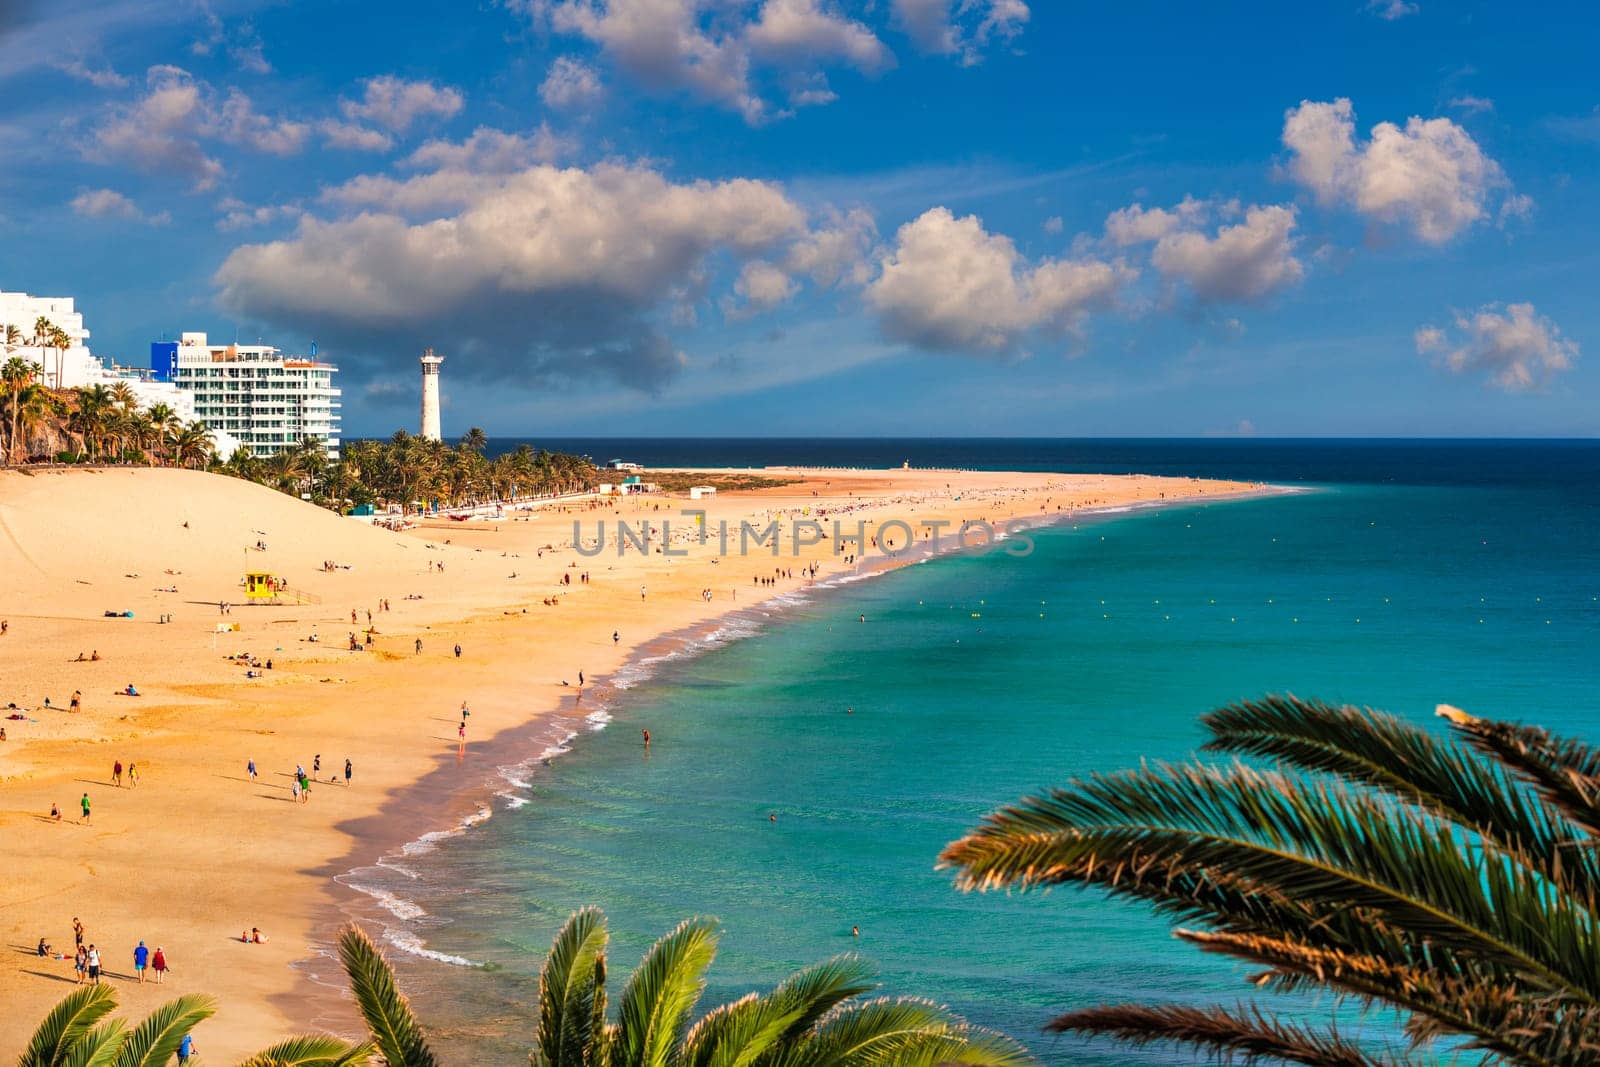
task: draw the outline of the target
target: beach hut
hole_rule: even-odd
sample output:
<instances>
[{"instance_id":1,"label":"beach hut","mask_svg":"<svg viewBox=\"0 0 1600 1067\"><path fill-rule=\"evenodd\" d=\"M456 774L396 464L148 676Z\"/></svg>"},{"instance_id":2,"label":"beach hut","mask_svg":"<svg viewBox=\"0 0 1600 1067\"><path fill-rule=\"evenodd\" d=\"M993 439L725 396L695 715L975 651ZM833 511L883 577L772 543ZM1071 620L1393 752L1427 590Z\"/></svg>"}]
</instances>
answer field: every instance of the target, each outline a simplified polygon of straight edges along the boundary
<instances>
[{"instance_id":1,"label":"beach hut","mask_svg":"<svg viewBox=\"0 0 1600 1067\"><path fill-rule=\"evenodd\" d=\"M275 599L277 594L273 576L269 573L263 572L246 572L245 577L245 594L247 599L252 600Z\"/></svg>"},{"instance_id":2,"label":"beach hut","mask_svg":"<svg viewBox=\"0 0 1600 1067\"><path fill-rule=\"evenodd\" d=\"M348 512L348 516L359 517L375 516L376 512L376 507L370 503L364 503L355 506Z\"/></svg>"}]
</instances>

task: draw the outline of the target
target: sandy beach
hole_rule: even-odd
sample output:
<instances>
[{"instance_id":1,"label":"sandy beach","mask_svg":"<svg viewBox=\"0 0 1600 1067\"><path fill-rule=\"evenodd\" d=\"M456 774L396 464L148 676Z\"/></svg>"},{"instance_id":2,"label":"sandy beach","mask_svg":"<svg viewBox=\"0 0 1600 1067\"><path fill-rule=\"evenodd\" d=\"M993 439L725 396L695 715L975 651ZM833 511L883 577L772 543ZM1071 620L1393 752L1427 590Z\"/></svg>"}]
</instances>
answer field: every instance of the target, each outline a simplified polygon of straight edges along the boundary
<instances>
[{"instance_id":1,"label":"sandy beach","mask_svg":"<svg viewBox=\"0 0 1600 1067\"><path fill-rule=\"evenodd\" d=\"M924 550L933 523L987 522L1052 521L1083 509L1212 499L1263 491L1257 484L1156 477L929 471L757 471L787 484L691 501L676 493L550 506L497 521L430 521L401 533L375 528L240 480L177 469L0 472L0 705L16 704L0 747L0 828L8 847L0 882L0 922L7 951L0 969L0 1060L15 1056L38 1020L73 983L73 919L81 918L129 1015L139 1016L170 995L211 992L222 1005L200 1040L207 1058L236 1058L322 1017L304 998L310 985L291 965L311 956L343 889L329 875L460 815L416 802L407 788L456 761L464 790L482 783L481 753L497 736L555 716L583 718L579 671L591 687L652 641L809 584L849 570L893 563L869 543L883 525L886 543L910 528ZM835 554L832 537L792 552L794 525L809 519L867 530L868 546ZM247 605L240 578L248 570L285 578L292 592L279 603ZM158 989L136 985L133 947L161 946L172 969ZM782 541L776 560L766 545L740 555L739 523L777 520ZM614 547L617 520L658 531L647 552ZM608 545L592 557L573 549L574 523L591 539L604 519ZM297 764L315 778L309 801L296 803L291 786ZM703 508L709 537L699 544L699 527L679 509ZM239 940L252 926L267 935L264 945ZM462 701L470 703L464 746L459 735ZM41 936L53 946L47 959L33 951ZM731 529L726 554L716 532Z\"/></svg>"}]
</instances>

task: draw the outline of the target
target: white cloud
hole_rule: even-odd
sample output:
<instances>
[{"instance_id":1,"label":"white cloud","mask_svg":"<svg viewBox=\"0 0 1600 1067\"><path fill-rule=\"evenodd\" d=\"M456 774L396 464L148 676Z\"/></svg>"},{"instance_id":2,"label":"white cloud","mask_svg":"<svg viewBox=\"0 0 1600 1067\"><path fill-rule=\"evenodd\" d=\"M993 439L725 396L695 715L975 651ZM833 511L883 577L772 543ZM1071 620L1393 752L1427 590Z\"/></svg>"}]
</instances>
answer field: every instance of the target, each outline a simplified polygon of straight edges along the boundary
<instances>
[{"instance_id":1,"label":"white cloud","mask_svg":"<svg viewBox=\"0 0 1600 1067\"><path fill-rule=\"evenodd\" d=\"M1457 313L1454 318L1455 335L1433 325L1418 329L1413 337L1419 354L1434 355L1442 366L1456 374L1481 373L1496 387L1509 392L1529 391L1546 385L1553 377L1572 368L1580 353L1577 343L1563 336L1559 328L1548 318L1538 315L1532 303L1488 304L1471 313Z\"/></svg>"},{"instance_id":2,"label":"white cloud","mask_svg":"<svg viewBox=\"0 0 1600 1067\"><path fill-rule=\"evenodd\" d=\"M647 167L606 164L587 169L540 165L497 177L442 170L403 181L372 179L360 190L363 210L352 217L327 220L305 215L291 238L235 248L216 274L222 303L239 314L316 333L372 366L410 352L421 335L451 339L459 372L489 380L611 377L638 388L656 388L678 372L683 358L655 324L669 305L703 286L721 262L776 261L808 233L805 211L773 184L748 180L673 182ZM750 297L769 294L756 276L745 276ZM351 203L355 183L347 183L338 202ZM414 219L430 199L434 211Z\"/></svg>"},{"instance_id":3,"label":"white cloud","mask_svg":"<svg viewBox=\"0 0 1600 1067\"><path fill-rule=\"evenodd\" d=\"M837 59L865 72L878 72L894 64L893 56L873 32L863 24L826 8L821 0L766 0L757 19L744 34L754 54L804 63Z\"/></svg>"},{"instance_id":4,"label":"white cloud","mask_svg":"<svg viewBox=\"0 0 1600 1067\"><path fill-rule=\"evenodd\" d=\"M130 199L123 194L114 190L103 188L81 192L70 203L71 209L80 216L99 219L114 218L141 222L153 225L164 225L170 222L170 214L163 212L152 215L146 214Z\"/></svg>"},{"instance_id":5,"label":"white cloud","mask_svg":"<svg viewBox=\"0 0 1600 1067\"><path fill-rule=\"evenodd\" d=\"M107 89L127 88L133 80L108 67L96 69L88 67L82 60L72 60L56 65L58 69L72 77L90 84L98 88Z\"/></svg>"},{"instance_id":6,"label":"white cloud","mask_svg":"<svg viewBox=\"0 0 1600 1067\"><path fill-rule=\"evenodd\" d=\"M316 126L326 145L334 148L363 151L386 151L394 146L394 138L385 132L353 123L344 122L336 119L324 119Z\"/></svg>"},{"instance_id":7,"label":"white cloud","mask_svg":"<svg viewBox=\"0 0 1600 1067\"><path fill-rule=\"evenodd\" d=\"M1211 301L1246 301L1260 299L1301 281L1304 267L1294 254L1295 209L1283 205L1248 207L1242 222L1221 227L1214 238L1195 231L1169 232L1158 240L1152 254L1152 264L1164 277L1184 282L1199 299Z\"/></svg>"},{"instance_id":8,"label":"white cloud","mask_svg":"<svg viewBox=\"0 0 1600 1067\"><path fill-rule=\"evenodd\" d=\"M1435 245L1445 242L1488 215L1491 195L1508 193L1510 186L1501 169L1460 126L1448 119L1411 117L1403 128L1386 121L1373 127L1369 141L1357 144L1351 102L1343 98L1328 103L1305 101L1286 113L1282 142L1292 152L1287 171L1323 204L1346 204L1370 219L1408 227L1419 239Z\"/></svg>"},{"instance_id":9,"label":"white cloud","mask_svg":"<svg viewBox=\"0 0 1600 1067\"><path fill-rule=\"evenodd\" d=\"M214 125L218 136L225 141L246 146L265 153L283 156L294 155L301 150L310 132L310 127L304 123L270 118L256 112L249 98L237 88L231 89L216 117Z\"/></svg>"},{"instance_id":10,"label":"white cloud","mask_svg":"<svg viewBox=\"0 0 1600 1067\"><path fill-rule=\"evenodd\" d=\"M799 285L783 270L764 260L752 260L744 265L733 286L734 294L743 301L746 308L752 311L769 310L791 299L799 290Z\"/></svg>"},{"instance_id":11,"label":"white cloud","mask_svg":"<svg viewBox=\"0 0 1600 1067\"><path fill-rule=\"evenodd\" d=\"M550 162L573 153L574 145L568 140L555 134L546 123L526 135L480 126L464 141L431 140L416 149L404 160L408 166L436 170L463 170L481 174L500 174L522 169L535 163Z\"/></svg>"},{"instance_id":12,"label":"white cloud","mask_svg":"<svg viewBox=\"0 0 1600 1067\"><path fill-rule=\"evenodd\" d=\"M1046 219L1042 225L1043 231L1049 235L1061 235L1064 231L1064 221L1061 216L1051 216Z\"/></svg>"},{"instance_id":13,"label":"white cloud","mask_svg":"<svg viewBox=\"0 0 1600 1067\"><path fill-rule=\"evenodd\" d=\"M409 81L389 74L366 79L362 98L358 101L344 100L340 103L341 112L351 121L368 123L399 134L405 133L416 120L427 117L451 118L459 112L465 103L461 91L448 86L442 87L428 81Z\"/></svg>"},{"instance_id":14,"label":"white cloud","mask_svg":"<svg viewBox=\"0 0 1600 1067\"><path fill-rule=\"evenodd\" d=\"M1386 21L1394 21L1420 12L1420 6L1411 0L1369 0L1366 8L1369 12Z\"/></svg>"},{"instance_id":15,"label":"white cloud","mask_svg":"<svg viewBox=\"0 0 1600 1067\"><path fill-rule=\"evenodd\" d=\"M507 0L512 7L557 32L581 37L595 44L612 63L651 92L684 92L739 113L752 125L785 115L773 109L757 80L769 67L787 88L790 105L825 103L834 98L821 75L820 67L838 62L872 74L893 64L893 57L868 27L838 11L831 0L765 0L752 12L719 0ZM559 100L574 75L585 85L581 71L553 68L546 80Z\"/></svg>"},{"instance_id":16,"label":"white cloud","mask_svg":"<svg viewBox=\"0 0 1600 1067\"><path fill-rule=\"evenodd\" d=\"M1449 102L1449 106L1466 112L1470 115L1494 110L1494 102L1490 99L1467 94L1453 98Z\"/></svg>"},{"instance_id":17,"label":"white cloud","mask_svg":"<svg viewBox=\"0 0 1600 1067\"><path fill-rule=\"evenodd\" d=\"M1138 203L1111 213L1106 219L1105 228L1107 239L1119 247L1156 241L1181 229L1192 227L1202 222L1208 210L1206 203L1186 196L1175 208L1169 209L1155 207L1147 209Z\"/></svg>"},{"instance_id":18,"label":"white cloud","mask_svg":"<svg viewBox=\"0 0 1600 1067\"><path fill-rule=\"evenodd\" d=\"M1112 305L1119 290L1137 275L1124 265L1092 259L1043 261L1031 266L1006 236L988 233L975 215L957 218L946 208L938 206L903 226L897 231L895 247L881 258L880 273L865 292L887 335L927 349L997 355L1016 350L1034 331L1058 336L1076 333L1091 310Z\"/></svg>"},{"instance_id":19,"label":"white cloud","mask_svg":"<svg viewBox=\"0 0 1600 1067\"><path fill-rule=\"evenodd\" d=\"M232 198L226 198L217 205L224 213L215 225L218 230L228 232L299 217L305 210L297 204L265 205L252 208L240 201Z\"/></svg>"},{"instance_id":20,"label":"white cloud","mask_svg":"<svg viewBox=\"0 0 1600 1067\"><path fill-rule=\"evenodd\" d=\"M784 268L792 274L809 276L818 286L829 287L839 284L864 285L871 277L869 258L877 237L876 225L870 213L859 207L844 213L828 209L818 226L791 245L784 259Z\"/></svg>"},{"instance_id":21,"label":"white cloud","mask_svg":"<svg viewBox=\"0 0 1600 1067\"><path fill-rule=\"evenodd\" d=\"M551 65L539 89L540 96L547 106L563 109L584 109L590 107L600 99L604 91L599 75L592 67L576 59L563 56L557 58Z\"/></svg>"},{"instance_id":22,"label":"white cloud","mask_svg":"<svg viewBox=\"0 0 1600 1067\"><path fill-rule=\"evenodd\" d=\"M189 181L197 191L212 188L223 174L223 165L204 150L198 140L211 123L200 85L183 69L159 64L148 69L146 95L135 103L114 108L109 119L94 131L92 144L86 148L92 159L127 161L143 171L175 174Z\"/></svg>"},{"instance_id":23,"label":"white cloud","mask_svg":"<svg viewBox=\"0 0 1600 1067\"><path fill-rule=\"evenodd\" d=\"M191 182L196 192L213 188L225 172L222 163L211 155L202 142L219 141L282 157L300 152L311 132L308 124L258 113L249 97L236 87L219 100L216 90L181 68L160 64L147 70L147 91L138 101L114 105L83 148L87 157L102 162L125 161L146 172L179 176Z\"/></svg>"},{"instance_id":24,"label":"white cloud","mask_svg":"<svg viewBox=\"0 0 1600 1067\"><path fill-rule=\"evenodd\" d=\"M210 56L222 51L241 69L258 74L270 73L272 68L264 55L264 44L251 23L242 21L230 32L222 19L202 5L206 26L206 36L197 39L189 45L191 53L198 56Z\"/></svg>"},{"instance_id":25,"label":"white cloud","mask_svg":"<svg viewBox=\"0 0 1600 1067\"><path fill-rule=\"evenodd\" d=\"M892 0L891 7L896 22L921 53L958 56L963 65L973 65L981 61L983 50L993 41L1010 41L1021 33L1031 14L1025 0Z\"/></svg>"}]
</instances>

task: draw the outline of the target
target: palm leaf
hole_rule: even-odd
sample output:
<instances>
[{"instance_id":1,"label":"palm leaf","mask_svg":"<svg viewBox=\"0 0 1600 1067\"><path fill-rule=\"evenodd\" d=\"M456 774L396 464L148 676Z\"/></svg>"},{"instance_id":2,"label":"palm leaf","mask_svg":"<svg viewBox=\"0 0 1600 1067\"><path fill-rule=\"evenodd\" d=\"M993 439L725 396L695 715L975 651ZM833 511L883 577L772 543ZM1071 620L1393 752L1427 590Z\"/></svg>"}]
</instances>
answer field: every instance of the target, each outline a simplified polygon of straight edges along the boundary
<instances>
[{"instance_id":1,"label":"palm leaf","mask_svg":"<svg viewBox=\"0 0 1600 1067\"><path fill-rule=\"evenodd\" d=\"M368 1062L376 1050L370 1042L352 1043L330 1035L305 1035L287 1039L257 1053L242 1063L239 1067L354 1067Z\"/></svg>"},{"instance_id":2,"label":"palm leaf","mask_svg":"<svg viewBox=\"0 0 1600 1067\"><path fill-rule=\"evenodd\" d=\"M115 1062L128 1035L125 1023L119 1019L111 1019L91 1030L69 1048L66 1055L59 1063L59 1067L111 1067Z\"/></svg>"},{"instance_id":3,"label":"palm leaf","mask_svg":"<svg viewBox=\"0 0 1600 1067\"><path fill-rule=\"evenodd\" d=\"M703 988L705 972L715 957L717 939L714 925L706 919L688 919L657 942L647 954L624 988L619 1006L618 1041L613 1053L616 1067L668 1067L674 1057L688 1017Z\"/></svg>"},{"instance_id":4,"label":"palm leaf","mask_svg":"<svg viewBox=\"0 0 1600 1067\"><path fill-rule=\"evenodd\" d=\"M115 993L108 985L81 986L61 1000L38 1026L18 1061L18 1067L60 1067L69 1051L104 1017L114 1010L116 1005Z\"/></svg>"},{"instance_id":5,"label":"palm leaf","mask_svg":"<svg viewBox=\"0 0 1600 1067\"><path fill-rule=\"evenodd\" d=\"M207 996L190 994L178 997L160 1006L129 1034L116 1057L116 1067L163 1067L175 1055L184 1036L203 1020L215 1014L215 1001Z\"/></svg>"},{"instance_id":6,"label":"palm leaf","mask_svg":"<svg viewBox=\"0 0 1600 1067\"><path fill-rule=\"evenodd\" d=\"M1481 760L1469 750L1378 711L1286 696L1269 696L1258 701L1238 702L1202 716L1202 722L1213 735L1204 750L1269 758L1302 770L1332 774L1379 790L1460 825L1512 851L1527 851L1530 861L1562 877L1573 892L1581 896L1600 893L1600 868L1593 852L1572 849L1572 842L1584 834L1578 827L1517 787L1508 773Z\"/></svg>"},{"instance_id":7,"label":"palm leaf","mask_svg":"<svg viewBox=\"0 0 1600 1067\"><path fill-rule=\"evenodd\" d=\"M1533 786L1539 794L1592 834L1600 832L1600 752L1578 741L1555 736L1540 728L1476 718L1448 705L1440 705L1437 711L1476 748L1507 766L1519 777Z\"/></svg>"},{"instance_id":8,"label":"palm leaf","mask_svg":"<svg viewBox=\"0 0 1600 1067\"><path fill-rule=\"evenodd\" d=\"M784 1067L931 1067L946 1063L986 1064L995 1067L1031 1067L1034 1061L1020 1046L1006 1038L971 1027L944 1008L925 1000L909 998L885 998L842 1006L824 1019L804 1042L794 1047L783 1059Z\"/></svg>"},{"instance_id":9,"label":"palm leaf","mask_svg":"<svg viewBox=\"0 0 1600 1067\"><path fill-rule=\"evenodd\" d=\"M1231 1011L1220 1007L1198 1008L1182 1005L1128 1005L1097 1007L1064 1014L1049 1023L1049 1030L1112 1036L1136 1045L1177 1043L1211 1051L1217 1057L1251 1063L1262 1061L1298 1063L1310 1067L1397 1067L1405 1061L1385 1055L1372 1055L1339 1037L1336 1032L1322 1034L1282 1022L1252 1006L1243 1006Z\"/></svg>"},{"instance_id":10,"label":"palm leaf","mask_svg":"<svg viewBox=\"0 0 1600 1067\"><path fill-rule=\"evenodd\" d=\"M1538 988L1571 990L1600 1005L1600 940L1591 908L1522 863L1522 857L1464 837L1459 830L1340 784L1314 785L1246 768L1162 767L1090 778L992 815L978 831L948 847L943 860L960 868L957 882L967 889L1079 881L1083 870L1109 866L1113 872L1153 863L1189 873L1198 883L1215 882L1241 894L1293 900L1318 910L1359 909L1409 935L1417 945L1430 944L1516 973Z\"/></svg>"},{"instance_id":11,"label":"palm leaf","mask_svg":"<svg viewBox=\"0 0 1600 1067\"><path fill-rule=\"evenodd\" d=\"M685 1035L677 1061L680 1067L749 1067L772 1053L800 1016L800 1008L795 1006L788 1009L766 997L751 993L731 1003L718 1006L696 1023Z\"/></svg>"},{"instance_id":12,"label":"palm leaf","mask_svg":"<svg viewBox=\"0 0 1600 1067\"><path fill-rule=\"evenodd\" d=\"M801 970L780 983L767 998L789 1010L793 1007L800 1009L790 1033L808 1030L839 1005L874 988L872 969L855 955L846 954Z\"/></svg>"},{"instance_id":13,"label":"palm leaf","mask_svg":"<svg viewBox=\"0 0 1600 1067\"><path fill-rule=\"evenodd\" d=\"M536 1047L529 1060L533 1065L554 1067L591 1062L590 1052L598 1036L603 1035L604 995L604 955L608 934L603 914L597 908L585 908L574 914L556 935L540 976L540 1016ZM601 1027L595 1026L597 997Z\"/></svg>"},{"instance_id":14,"label":"palm leaf","mask_svg":"<svg viewBox=\"0 0 1600 1067\"><path fill-rule=\"evenodd\" d=\"M350 925L340 933L339 954L350 982L350 986L376 1046L389 1067L436 1067L436 1062L409 1003L396 986L392 969L372 941L358 926Z\"/></svg>"}]
</instances>

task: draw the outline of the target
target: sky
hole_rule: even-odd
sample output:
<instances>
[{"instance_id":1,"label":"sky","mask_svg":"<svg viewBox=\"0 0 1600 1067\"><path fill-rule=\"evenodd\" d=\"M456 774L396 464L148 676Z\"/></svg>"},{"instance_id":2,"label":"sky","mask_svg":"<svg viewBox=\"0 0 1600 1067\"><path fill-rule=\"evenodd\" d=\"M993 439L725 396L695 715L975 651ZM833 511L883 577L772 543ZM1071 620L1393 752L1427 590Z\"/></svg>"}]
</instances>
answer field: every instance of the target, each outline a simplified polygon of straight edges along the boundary
<instances>
[{"instance_id":1,"label":"sky","mask_svg":"<svg viewBox=\"0 0 1600 1067\"><path fill-rule=\"evenodd\" d=\"M337 362L347 437L416 428L420 350L442 353L446 435L477 425L499 436L1592 436L1600 431L1600 74L1591 59L1600 13L1593 5L1383 0L1324 3L1069 3L1062 0L465 0L449 4L384 1L0 0L0 289L76 297L97 354L144 366L150 341L193 330Z\"/></svg>"}]
</instances>

